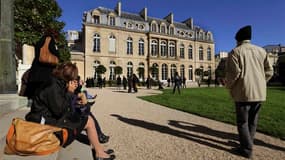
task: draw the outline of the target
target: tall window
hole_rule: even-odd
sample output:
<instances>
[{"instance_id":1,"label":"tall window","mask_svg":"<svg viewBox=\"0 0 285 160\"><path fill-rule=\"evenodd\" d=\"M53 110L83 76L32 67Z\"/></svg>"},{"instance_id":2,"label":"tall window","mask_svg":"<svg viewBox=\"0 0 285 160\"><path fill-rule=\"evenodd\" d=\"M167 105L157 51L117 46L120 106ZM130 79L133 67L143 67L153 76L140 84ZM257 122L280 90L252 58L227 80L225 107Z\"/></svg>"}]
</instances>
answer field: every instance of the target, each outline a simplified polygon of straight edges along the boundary
<instances>
[{"instance_id":1,"label":"tall window","mask_svg":"<svg viewBox=\"0 0 285 160\"><path fill-rule=\"evenodd\" d=\"M191 64L188 69L189 73L189 80L193 81L193 68Z\"/></svg>"},{"instance_id":2,"label":"tall window","mask_svg":"<svg viewBox=\"0 0 285 160\"><path fill-rule=\"evenodd\" d=\"M143 80L144 78L144 71L145 73L144 64L145 63L141 62L139 64L139 72L138 70L139 79Z\"/></svg>"},{"instance_id":3,"label":"tall window","mask_svg":"<svg viewBox=\"0 0 285 160\"><path fill-rule=\"evenodd\" d=\"M93 38L94 44L93 48L93 52L100 52L100 35L99 34L95 34Z\"/></svg>"},{"instance_id":4,"label":"tall window","mask_svg":"<svg viewBox=\"0 0 285 160\"><path fill-rule=\"evenodd\" d=\"M172 72L170 73L172 78L174 78L175 73L177 72L176 65L175 64L171 64L170 71Z\"/></svg>"},{"instance_id":5,"label":"tall window","mask_svg":"<svg viewBox=\"0 0 285 160\"><path fill-rule=\"evenodd\" d=\"M151 30L152 28L152 32L157 32L157 26L154 22L151 26L152 27Z\"/></svg>"},{"instance_id":6,"label":"tall window","mask_svg":"<svg viewBox=\"0 0 285 160\"><path fill-rule=\"evenodd\" d=\"M169 45L169 53L170 57L175 57L175 45L172 41Z\"/></svg>"},{"instance_id":7,"label":"tall window","mask_svg":"<svg viewBox=\"0 0 285 160\"><path fill-rule=\"evenodd\" d=\"M100 16L94 15L93 18L94 23L96 24L100 24Z\"/></svg>"},{"instance_id":8,"label":"tall window","mask_svg":"<svg viewBox=\"0 0 285 160\"><path fill-rule=\"evenodd\" d=\"M110 20L110 24L111 26L115 26L115 17L112 17L111 15Z\"/></svg>"},{"instance_id":9,"label":"tall window","mask_svg":"<svg viewBox=\"0 0 285 160\"><path fill-rule=\"evenodd\" d=\"M161 56L164 57L167 55L167 49L166 42L164 41L162 41L160 45L161 48L160 53L161 51Z\"/></svg>"},{"instance_id":10,"label":"tall window","mask_svg":"<svg viewBox=\"0 0 285 160\"><path fill-rule=\"evenodd\" d=\"M212 73L211 69L211 66L208 66L208 76L211 77L211 71Z\"/></svg>"},{"instance_id":11,"label":"tall window","mask_svg":"<svg viewBox=\"0 0 285 160\"><path fill-rule=\"evenodd\" d=\"M165 33L164 34L166 33L166 29L165 25L161 25L161 33Z\"/></svg>"},{"instance_id":12,"label":"tall window","mask_svg":"<svg viewBox=\"0 0 285 160\"><path fill-rule=\"evenodd\" d=\"M133 54L133 41L131 37L130 36L127 40L127 53L128 55Z\"/></svg>"},{"instance_id":13,"label":"tall window","mask_svg":"<svg viewBox=\"0 0 285 160\"><path fill-rule=\"evenodd\" d=\"M173 27L169 27L169 33L170 35L174 35L174 28Z\"/></svg>"},{"instance_id":14,"label":"tall window","mask_svg":"<svg viewBox=\"0 0 285 160\"><path fill-rule=\"evenodd\" d=\"M116 48L115 50L116 46L115 48L116 43L116 39L114 35L111 35L109 38L109 52L116 52Z\"/></svg>"},{"instance_id":15,"label":"tall window","mask_svg":"<svg viewBox=\"0 0 285 160\"><path fill-rule=\"evenodd\" d=\"M158 80L158 68L159 70L158 65L159 64L155 63L151 66L154 68L156 68L152 70L152 77L156 80Z\"/></svg>"},{"instance_id":16,"label":"tall window","mask_svg":"<svg viewBox=\"0 0 285 160\"><path fill-rule=\"evenodd\" d=\"M98 75L96 71L97 67L100 65L100 61L96 60L95 60L93 65L94 71L94 78L97 79L98 77Z\"/></svg>"},{"instance_id":17,"label":"tall window","mask_svg":"<svg viewBox=\"0 0 285 160\"><path fill-rule=\"evenodd\" d=\"M110 61L109 70L110 68L109 80L115 80L115 74L114 69L116 65L117 64L113 61Z\"/></svg>"},{"instance_id":18,"label":"tall window","mask_svg":"<svg viewBox=\"0 0 285 160\"><path fill-rule=\"evenodd\" d=\"M127 75L128 77L132 75L133 73L133 66L132 62L128 62L127 65Z\"/></svg>"},{"instance_id":19,"label":"tall window","mask_svg":"<svg viewBox=\"0 0 285 160\"><path fill-rule=\"evenodd\" d=\"M180 75L181 77L185 77L185 69L184 65L181 65L180 68Z\"/></svg>"},{"instance_id":20,"label":"tall window","mask_svg":"<svg viewBox=\"0 0 285 160\"><path fill-rule=\"evenodd\" d=\"M211 47L207 48L207 60L210 61L211 61L211 48L209 48Z\"/></svg>"},{"instance_id":21,"label":"tall window","mask_svg":"<svg viewBox=\"0 0 285 160\"><path fill-rule=\"evenodd\" d=\"M199 47L199 60L203 60L203 47Z\"/></svg>"},{"instance_id":22,"label":"tall window","mask_svg":"<svg viewBox=\"0 0 285 160\"><path fill-rule=\"evenodd\" d=\"M188 52L188 59L193 59L193 49L192 45L189 45Z\"/></svg>"},{"instance_id":23,"label":"tall window","mask_svg":"<svg viewBox=\"0 0 285 160\"><path fill-rule=\"evenodd\" d=\"M139 41L139 55L142 56L144 55L144 41L145 40L141 39Z\"/></svg>"},{"instance_id":24,"label":"tall window","mask_svg":"<svg viewBox=\"0 0 285 160\"><path fill-rule=\"evenodd\" d=\"M168 69L167 64L162 64L162 80L167 80L168 78Z\"/></svg>"},{"instance_id":25,"label":"tall window","mask_svg":"<svg viewBox=\"0 0 285 160\"><path fill-rule=\"evenodd\" d=\"M157 41L156 40L152 40L151 45L151 56L157 56L158 46L157 48L158 44L157 46Z\"/></svg>"},{"instance_id":26,"label":"tall window","mask_svg":"<svg viewBox=\"0 0 285 160\"><path fill-rule=\"evenodd\" d=\"M180 58L184 59L185 57L184 44L181 44L180 47Z\"/></svg>"}]
</instances>

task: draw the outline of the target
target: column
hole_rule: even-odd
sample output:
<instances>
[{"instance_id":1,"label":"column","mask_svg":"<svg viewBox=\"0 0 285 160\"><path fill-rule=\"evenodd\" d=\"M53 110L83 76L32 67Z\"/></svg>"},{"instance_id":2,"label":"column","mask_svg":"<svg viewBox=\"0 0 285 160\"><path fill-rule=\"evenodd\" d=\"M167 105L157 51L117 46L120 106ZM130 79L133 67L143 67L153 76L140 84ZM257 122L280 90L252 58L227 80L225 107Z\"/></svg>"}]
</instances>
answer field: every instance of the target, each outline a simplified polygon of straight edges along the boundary
<instances>
[{"instance_id":1,"label":"column","mask_svg":"<svg viewBox=\"0 0 285 160\"><path fill-rule=\"evenodd\" d=\"M16 72L15 65L16 67L15 57L15 53L13 41L14 33L14 17L13 6L14 0L0 0L0 6L1 10L0 17L0 93L16 93L17 89L16 88Z\"/></svg>"}]
</instances>

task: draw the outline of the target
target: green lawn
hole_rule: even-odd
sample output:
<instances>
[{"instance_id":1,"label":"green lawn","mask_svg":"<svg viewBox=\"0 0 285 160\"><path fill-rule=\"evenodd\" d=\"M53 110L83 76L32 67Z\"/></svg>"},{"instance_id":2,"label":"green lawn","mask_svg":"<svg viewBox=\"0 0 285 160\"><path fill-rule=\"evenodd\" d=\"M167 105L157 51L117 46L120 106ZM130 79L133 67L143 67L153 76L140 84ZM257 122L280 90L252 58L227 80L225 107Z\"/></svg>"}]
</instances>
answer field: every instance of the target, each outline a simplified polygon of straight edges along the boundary
<instances>
[{"instance_id":1,"label":"green lawn","mask_svg":"<svg viewBox=\"0 0 285 160\"><path fill-rule=\"evenodd\" d=\"M216 88L197 88L183 89L180 95L177 92L174 96L171 89L163 90L163 93L159 95L139 97L145 100L165 106L171 108L177 109L204 117L206 117L227 123L236 124L235 119L235 111L234 104L228 92L225 88L218 87ZM267 101L263 103L259 116L258 131L283 139L285 139L285 88L276 87L274 88L268 88Z\"/></svg>"}]
</instances>

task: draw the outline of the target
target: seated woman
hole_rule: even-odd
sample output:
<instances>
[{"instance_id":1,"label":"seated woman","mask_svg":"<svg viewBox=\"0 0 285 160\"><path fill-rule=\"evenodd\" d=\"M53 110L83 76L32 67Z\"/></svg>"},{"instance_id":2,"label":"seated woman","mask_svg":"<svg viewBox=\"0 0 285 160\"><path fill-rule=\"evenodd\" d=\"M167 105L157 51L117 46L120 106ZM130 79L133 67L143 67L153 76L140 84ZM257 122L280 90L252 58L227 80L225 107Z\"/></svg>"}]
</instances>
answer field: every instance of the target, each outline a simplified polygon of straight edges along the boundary
<instances>
[{"instance_id":1,"label":"seated woman","mask_svg":"<svg viewBox=\"0 0 285 160\"><path fill-rule=\"evenodd\" d=\"M26 120L40 123L52 125L60 127L67 128L69 132L68 138L68 142L64 146L70 145L75 138L82 130L86 130L91 146L96 150L93 150L93 158L96 160L110 160L114 159L114 155L108 155L104 150L103 146L99 143L98 136L95 126L94 121L90 116L82 116L76 112L74 110L71 105L72 101L74 98L74 91L78 85L76 79L78 75L78 70L75 64L73 64L70 62L66 62L56 67L53 72L53 76L50 82L46 83L38 89L36 91L31 108L31 110L26 116Z\"/></svg>"}]
</instances>

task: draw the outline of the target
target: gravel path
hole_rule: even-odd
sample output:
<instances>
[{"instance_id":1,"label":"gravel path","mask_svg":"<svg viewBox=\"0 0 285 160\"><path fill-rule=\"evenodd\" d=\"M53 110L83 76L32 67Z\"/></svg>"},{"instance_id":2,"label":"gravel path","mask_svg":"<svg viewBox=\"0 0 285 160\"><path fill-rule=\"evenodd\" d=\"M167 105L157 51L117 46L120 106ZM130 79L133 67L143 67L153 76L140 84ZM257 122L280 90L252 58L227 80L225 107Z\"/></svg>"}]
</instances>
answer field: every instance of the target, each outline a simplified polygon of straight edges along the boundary
<instances>
[{"instance_id":1,"label":"gravel path","mask_svg":"<svg viewBox=\"0 0 285 160\"><path fill-rule=\"evenodd\" d=\"M113 148L116 154L117 160L182 160L239 160L243 158L234 154L229 150L237 145L237 132L235 126L226 124L168 108L141 100L137 96L156 94L161 92L157 90L153 90L139 89L139 93L128 93L124 91L119 91L114 88L106 88L102 89L89 89L90 93L98 93L95 106L91 109L95 114L103 130L106 134L111 136L110 142L104 146L107 148ZM281 140L263 134L257 133L256 138L253 159L260 160L285 160L285 142Z\"/></svg>"}]
</instances>

